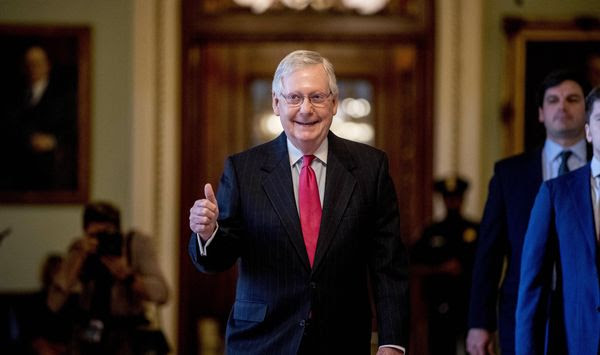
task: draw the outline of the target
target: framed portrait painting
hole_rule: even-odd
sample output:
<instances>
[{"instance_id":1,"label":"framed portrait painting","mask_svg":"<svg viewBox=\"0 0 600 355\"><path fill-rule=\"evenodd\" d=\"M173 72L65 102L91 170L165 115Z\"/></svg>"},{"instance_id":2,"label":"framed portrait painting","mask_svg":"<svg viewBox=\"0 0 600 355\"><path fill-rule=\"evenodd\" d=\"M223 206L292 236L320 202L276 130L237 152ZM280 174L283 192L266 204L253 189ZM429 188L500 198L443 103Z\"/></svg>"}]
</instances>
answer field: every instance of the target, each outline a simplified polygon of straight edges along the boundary
<instances>
[{"instance_id":1,"label":"framed portrait painting","mask_svg":"<svg viewBox=\"0 0 600 355\"><path fill-rule=\"evenodd\" d=\"M0 57L0 113L0 203L84 203L88 200L89 167L90 71L90 31L88 27L76 26L36 26L0 25L0 46L4 54Z\"/></svg>"},{"instance_id":2,"label":"framed portrait painting","mask_svg":"<svg viewBox=\"0 0 600 355\"><path fill-rule=\"evenodd\" d=\"M542 146L545 138L544 126L538 119L537 91L541 82L551 71L565 69L579 72L589 85L585 90L600 84L600 22L594 18L578 18L568 21L538 20L534 21L511 17L504 19L504 27L507 38L507 73L504 85L504 102L502 114L505 129L504 154L511 155Z\"/></svg>"}]
</instances>

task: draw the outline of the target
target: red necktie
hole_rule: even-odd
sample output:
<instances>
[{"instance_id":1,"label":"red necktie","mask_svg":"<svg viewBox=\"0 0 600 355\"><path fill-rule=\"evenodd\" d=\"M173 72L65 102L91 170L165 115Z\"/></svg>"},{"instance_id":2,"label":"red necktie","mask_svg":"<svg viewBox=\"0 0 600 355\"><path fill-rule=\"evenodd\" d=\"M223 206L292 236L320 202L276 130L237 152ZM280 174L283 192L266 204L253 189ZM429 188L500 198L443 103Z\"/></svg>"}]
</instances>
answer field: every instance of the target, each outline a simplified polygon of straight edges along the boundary
<instances>
[{"instance_id":1,"label":"red necktie","mask_svg":"<svg viewBox=\"0 0 600 355\"><path fill-rule=\"evenodd\" d=\"M301 227L311 267L312 267L318 239L322 211L321 206L317 182L314 170L310 166L315 156L313 155L304 155L299 178L299 191L298 195Z\"/></svg>"}]
</instances>

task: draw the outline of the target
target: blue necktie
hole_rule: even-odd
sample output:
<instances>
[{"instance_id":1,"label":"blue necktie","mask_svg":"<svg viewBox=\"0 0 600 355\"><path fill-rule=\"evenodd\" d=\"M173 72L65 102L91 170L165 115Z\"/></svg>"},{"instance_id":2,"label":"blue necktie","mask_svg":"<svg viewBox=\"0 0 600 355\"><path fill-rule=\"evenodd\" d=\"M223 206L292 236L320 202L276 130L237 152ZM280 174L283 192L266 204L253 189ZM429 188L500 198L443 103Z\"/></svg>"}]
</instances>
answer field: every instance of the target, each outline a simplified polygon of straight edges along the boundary
<instances>
[{"instance_id":1,"label":"blue necktie","mask_svg":"<svg viewBox=\"0 0 600 355\"><path fill-rule=\"evenodd\" d=\"M572 151L567 150L563 150L559 155L560 159L561 159L560 164L558 170L558 176L564 175L565 174L569 172L570 170L567 163L569 158L572 154ZM556 264L553 265L552 286L552 290L556 290L557 277Z\"/></svg>"},{"instance_id":2,"label":"blue necktie","mask_svg":"<svg viewBox=\"0 0 600 355\"><path fill-rule=\"evenodd\" d=\"M567 150L563 150L559 155L561 159L560 165L558 171L558 176L560 176L569 172L570 170L567 163L569 158L572 154L572 151Z\"/></svg>"}]
</instances>

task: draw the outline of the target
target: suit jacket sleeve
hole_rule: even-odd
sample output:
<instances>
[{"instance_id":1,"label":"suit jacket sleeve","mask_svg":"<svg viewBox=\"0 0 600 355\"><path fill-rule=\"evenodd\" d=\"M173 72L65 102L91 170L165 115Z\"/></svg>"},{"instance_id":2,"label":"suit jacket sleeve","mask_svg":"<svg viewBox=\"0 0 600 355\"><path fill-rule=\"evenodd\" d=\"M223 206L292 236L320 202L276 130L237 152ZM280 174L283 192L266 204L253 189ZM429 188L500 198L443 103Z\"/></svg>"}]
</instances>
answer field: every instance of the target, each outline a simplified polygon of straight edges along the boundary
<instances>
[{"instance_id":1,"label":"suit jacket sleeve","mask_svg":"<svg viewBox=\"0 0 600 355\"><path fill-rule=\"evenodd\" d=\"M377 187L377 209L373 242L370 261L371 277L373 281L374 297L378 321L379 345L393 344L406 347L408 343L408 328L409 324L408 305L408 268L407 253L401 240L398 207L396 193L391 179L389 175L387 158L385 156L379 168Z\"/></svg>"},{"instance_id":2,"label":"suit jacket sleeve","mask_svg":"<svg viewBox=\"0 0 600 355\"><path fill-rule=\"evenodd\" d=\"M219 209L219 229L208 247L206 256L201 257L196 234L192 233L188 247L188 251L192 261L198 270L209 273L222 271L231 267L236 261L240 255L241 241L240 236L243 232L242 227L243 224L239 214L239 195L238 180L231 156L226 160L223 174L220 181L217 193L217 198Z\"/></svg>"},{"instance_id":3,"label":"suit jacket sleeve","mask_svg":"<svg viewBox=\"0 0 600 355\"><path fill-rule=\"evenodd\" d=\"M540 354L544 351L547 302L552 275L552 258L550 244L555 235L553 204L548 184L544 182L539 191L531 215L523 247L520 280L516 318L516 337L515 342L517 354Z\"/></svg>"},{"instance_id":4,"label":"suit jacket sleeve","mask_svg":"<svg viewBox=\"0 0 600 355\"><path fill-rule=\"evenodd\" d=\"M506 203L503 197L500 174L496 171L489 184L489 191L479 232L477 248L473 271L469 315L469 328L483 328L492 331L497 328L497 301L498 287L502 273L503 259L506 252L508 240L507 231Z\"/></svg>"}]
</instances>

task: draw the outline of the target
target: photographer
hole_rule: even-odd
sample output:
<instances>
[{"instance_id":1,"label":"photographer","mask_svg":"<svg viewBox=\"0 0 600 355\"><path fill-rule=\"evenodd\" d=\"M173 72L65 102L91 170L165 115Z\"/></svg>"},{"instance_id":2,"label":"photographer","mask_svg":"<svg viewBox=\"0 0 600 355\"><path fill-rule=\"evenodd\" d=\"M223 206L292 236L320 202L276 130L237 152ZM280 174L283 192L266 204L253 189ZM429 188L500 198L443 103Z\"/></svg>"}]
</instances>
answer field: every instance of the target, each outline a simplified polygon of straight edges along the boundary
<instances>
[{"instance_id":1,"label":"photographer","mask_svg":"<svg viewBox=\"0 0 600 355\"><path fill-rule=\"evenodd\" d=\"M101 354L134 354L134 346L135 330L147 323L144 314L144 302L163 304L167 301L168 293L165 280L159 268L155 252L150 239L135 232L121 234L120 213L115 207L107 203L96 202L86 205L83 216L84 236L75 240L71 245L66 259L54 280L48 296L48 307L55 312L60 310L71 294L78 294L79 315L76 324L70 353Z\"/></svg>"}]
</instances>

